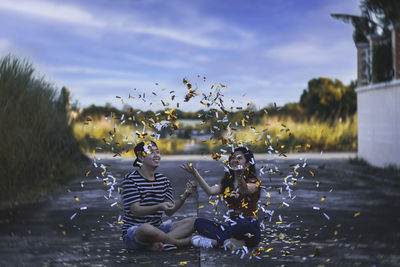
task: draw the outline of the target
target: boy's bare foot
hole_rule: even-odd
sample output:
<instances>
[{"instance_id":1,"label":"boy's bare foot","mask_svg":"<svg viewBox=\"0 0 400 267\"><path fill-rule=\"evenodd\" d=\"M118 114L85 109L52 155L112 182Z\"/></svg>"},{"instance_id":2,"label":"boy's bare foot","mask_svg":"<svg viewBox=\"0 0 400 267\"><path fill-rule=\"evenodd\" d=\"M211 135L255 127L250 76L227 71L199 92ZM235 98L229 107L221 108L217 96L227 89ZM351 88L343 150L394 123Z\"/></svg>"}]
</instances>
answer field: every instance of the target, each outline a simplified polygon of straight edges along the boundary
<instances>
[{"instance_id":1,"label":"boy's bare foot","mask_svg":"<svg viewBox=\"0 0 400 267\"><path fill-rule=\"evenodd\" d=\"M153 242L149 248L149 250L154 251L162 251L164 247L164 244L161 242L154 242L154 244Z\"/></svg>"},{"instance_id":2,"label":"boy's bare foot","mask_svg":"<svg viewBox=\"0 0 400 267\"><path fill-rule=\"evenodd\" d=\"M190 245L191 241L192 236L191 238L191 236L181 239L179 239L177 245L178 247L182 247Z\"/></svg>"}]
</instances>

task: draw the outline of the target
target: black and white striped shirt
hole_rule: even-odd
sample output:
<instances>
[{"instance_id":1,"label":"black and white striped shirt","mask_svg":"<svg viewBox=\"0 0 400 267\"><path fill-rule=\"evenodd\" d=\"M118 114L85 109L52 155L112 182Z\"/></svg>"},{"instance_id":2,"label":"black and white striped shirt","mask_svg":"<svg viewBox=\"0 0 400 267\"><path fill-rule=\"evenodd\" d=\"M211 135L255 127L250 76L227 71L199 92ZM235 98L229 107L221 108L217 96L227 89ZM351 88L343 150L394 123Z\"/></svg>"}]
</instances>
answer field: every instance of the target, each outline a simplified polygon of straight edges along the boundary
<instances>
[{"instance_id":1,"label":"black and white striped shirt","mask_svg":"<svg viewBox=\"0 0 400 267\"><path fill-rule=\"evenodd\" d=\"M130 206L132 203L139 202L141 206L146 206L155 205L163 202L168 199L173 201L172 189L171 184L168 178L162 174L158 173L155 173L155 180L153 181L148 180L141 176L139 172L136 170L126 175L122 183L122 196L124 213L122 231L123 236L129 227L145 223L149 223L156 227L162 224L162 218L163 211L158 211L154 214L142 216L134 216L130 210Z\"/></svg>"}]
</instances>

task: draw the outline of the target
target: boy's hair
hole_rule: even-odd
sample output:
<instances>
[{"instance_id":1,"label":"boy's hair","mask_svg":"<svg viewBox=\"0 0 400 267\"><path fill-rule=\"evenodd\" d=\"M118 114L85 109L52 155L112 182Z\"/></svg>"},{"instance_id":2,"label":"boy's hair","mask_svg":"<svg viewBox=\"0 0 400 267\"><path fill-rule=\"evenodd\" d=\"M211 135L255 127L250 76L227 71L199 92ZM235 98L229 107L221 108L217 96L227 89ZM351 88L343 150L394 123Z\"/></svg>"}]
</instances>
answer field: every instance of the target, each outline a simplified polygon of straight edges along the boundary
<instances>
[{"instance_id":1,"label":"boy's hair","mask_svg":"<svg viewBox=\"0 0 400 267\"><path fill-rule=\"evenodd\" d=\"M156 143L153 141L150 142L146 144L146 143L142 141L135 146L134 151L136 158L133 164L133 166L137 167L141 167L142 163L139 158L139 156L146 156L149 151L149 150L150 147L154 147L158 148Z\"/></svg>"}]
</instances>

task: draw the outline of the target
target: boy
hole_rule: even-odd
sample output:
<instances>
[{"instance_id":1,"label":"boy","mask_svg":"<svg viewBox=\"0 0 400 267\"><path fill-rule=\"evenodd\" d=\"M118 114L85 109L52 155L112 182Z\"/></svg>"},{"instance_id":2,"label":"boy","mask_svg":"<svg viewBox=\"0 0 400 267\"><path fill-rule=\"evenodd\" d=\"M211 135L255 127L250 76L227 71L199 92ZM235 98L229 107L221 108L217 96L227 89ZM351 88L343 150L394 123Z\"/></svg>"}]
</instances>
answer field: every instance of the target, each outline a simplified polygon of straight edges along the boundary
<instances>
[{"instance_id":1,"label":"boy","mask_svg":"<svg viewBox=\"0 0 400 267\"><path fill-rule=\"evenodd\" d=\"M167 216L172 216L182 205L186 199L196 188L195 183L191 181L187 183L187 187L184 193L180 197L178 201L174 202L171 185L169 179L162 174L155 172L160 163L160 154L156 143L152 142L148 143L140 142L134 149L136 159L133 165L140 168L126 175L122 184L122 195L124 214L122 232L123 239L127 248L132 249L138 249L143 248L155 251L167 250L173 248L186 246L191 244L191 236L194 230L194 222L196 218L188 218L175 222L162 222L162 215L164 211Z\"/></svg>"}]
</instances>

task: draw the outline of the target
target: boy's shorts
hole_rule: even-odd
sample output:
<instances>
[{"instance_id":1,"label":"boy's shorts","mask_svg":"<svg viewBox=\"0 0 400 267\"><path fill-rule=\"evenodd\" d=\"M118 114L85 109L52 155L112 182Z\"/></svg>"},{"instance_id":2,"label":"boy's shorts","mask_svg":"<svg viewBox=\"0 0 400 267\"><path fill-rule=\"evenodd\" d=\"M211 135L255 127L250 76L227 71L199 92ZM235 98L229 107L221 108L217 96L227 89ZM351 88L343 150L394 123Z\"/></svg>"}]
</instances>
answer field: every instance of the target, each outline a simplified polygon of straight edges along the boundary
<instances>
[{"instance_id":1,"label":"boy's shorts","mask_svg":"<svg viewBox=\"0 0 400 267\"><path fill-rule=\"evenodd\" d=\"M141 225L137 225L135 226L131 226L131 227L127 229L127 233L123 236L123 238L125 245L128 249L132 249L134 250L143 248L147 246L151 245L151 243L148 243L142 242L136 239L136 235L135 235L137 228ZM158 227L156 227L165 233L169 233L172 229L173 223L171 220L167 220L169 221L164 222Z\"/></svg>"}]
</instances>

